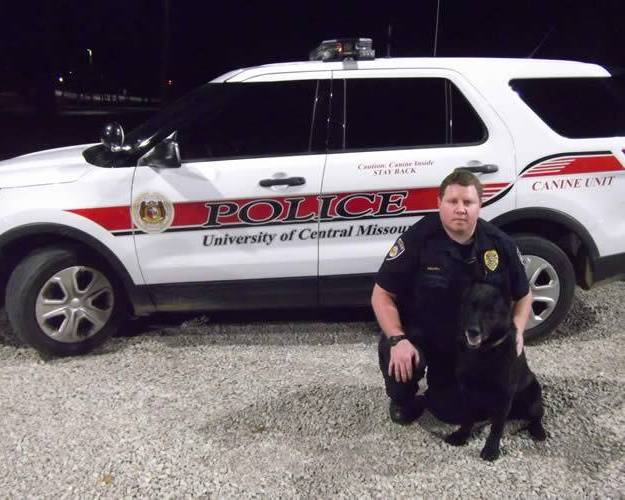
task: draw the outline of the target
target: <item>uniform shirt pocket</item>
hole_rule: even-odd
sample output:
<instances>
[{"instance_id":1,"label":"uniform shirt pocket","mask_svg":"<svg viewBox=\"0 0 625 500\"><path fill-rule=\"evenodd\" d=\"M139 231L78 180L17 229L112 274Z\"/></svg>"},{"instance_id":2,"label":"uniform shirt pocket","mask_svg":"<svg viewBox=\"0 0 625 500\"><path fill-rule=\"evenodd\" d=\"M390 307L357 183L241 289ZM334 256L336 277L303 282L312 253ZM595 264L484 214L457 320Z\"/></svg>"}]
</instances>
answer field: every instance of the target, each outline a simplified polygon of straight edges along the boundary
<instances>
[{"instance_id":1,"label":"uniform shirt pocket","mask_svg":"<svg viewBox=\"0 0 625 500\"><path fill-rule=\"evenodd\" d=\"M439 289L448 288L450 284L450 278L446 269L438 264L426 264L422 266L421 273L421 287Z\"/></svg>"}]
</instances>

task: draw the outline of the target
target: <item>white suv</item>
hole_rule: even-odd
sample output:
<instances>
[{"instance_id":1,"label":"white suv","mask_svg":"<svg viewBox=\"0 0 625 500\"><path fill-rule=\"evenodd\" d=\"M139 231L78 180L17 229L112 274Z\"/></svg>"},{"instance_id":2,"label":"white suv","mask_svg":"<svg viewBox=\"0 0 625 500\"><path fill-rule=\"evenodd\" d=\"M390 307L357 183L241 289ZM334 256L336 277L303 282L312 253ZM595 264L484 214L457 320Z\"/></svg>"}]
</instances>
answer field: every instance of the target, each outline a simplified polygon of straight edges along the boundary
<instances>
[{"instance_id":1,"label":"white suv","mask_svg":"<svg viewBox=\"0 0 625 500\"><path fill-rule=\"evenodd\" d=\"M527 336L537 336L553 330L569 309L576 284L584 288L625 276L625 93L620 79L599 66L575 62L522 59L374 59L362 42L335 41L314 55L324 60L259 66L230 72L196 90L124 137L119 124L106 127L102 144L60 148L0 162L0 251L8 317L17 335L40 351L61 355L85 352L112 334L128 314L143 315L158 311L361 305L368 303L374 275L394 239L425 214L435 211L438 184L452 170L462 166L478 174L485 186L482 216L516 237L525 260L535 302Z\"/></svg>"}]
</instances>

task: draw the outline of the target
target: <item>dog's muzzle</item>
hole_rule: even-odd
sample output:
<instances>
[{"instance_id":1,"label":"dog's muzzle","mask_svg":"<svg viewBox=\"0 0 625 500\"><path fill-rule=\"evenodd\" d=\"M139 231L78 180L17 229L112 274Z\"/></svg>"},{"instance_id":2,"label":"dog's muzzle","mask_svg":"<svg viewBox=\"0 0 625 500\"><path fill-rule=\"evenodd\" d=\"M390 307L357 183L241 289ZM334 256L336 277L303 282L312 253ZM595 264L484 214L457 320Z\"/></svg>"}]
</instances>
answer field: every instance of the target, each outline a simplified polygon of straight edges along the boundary
<instances>
[{"instance_id":1,"label":"dog's muzzle","mask_svg":"<svg viewBox=\"0 0 625 500\"><path fill-rule=\"evenodd\" d=\"M482 341L482 336L480 330L475 328L469 328L465 330L465 339L468 347L472 348L476 348L480 346Z\"/></svg>"}]
</instances>

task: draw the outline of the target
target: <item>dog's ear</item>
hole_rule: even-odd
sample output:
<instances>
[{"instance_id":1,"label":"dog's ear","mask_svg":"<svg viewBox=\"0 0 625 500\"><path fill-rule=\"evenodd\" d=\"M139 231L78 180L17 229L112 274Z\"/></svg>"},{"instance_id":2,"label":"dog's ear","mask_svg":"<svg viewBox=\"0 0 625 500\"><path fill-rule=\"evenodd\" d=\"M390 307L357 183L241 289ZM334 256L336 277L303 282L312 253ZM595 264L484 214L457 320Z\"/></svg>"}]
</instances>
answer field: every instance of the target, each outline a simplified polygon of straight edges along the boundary
<instances>
[{"instance_id":1,"label":"dog's ear","mask_svg":"<svg viewBox=\"0 0 625 500\"><path fill-rule=\"evenodd\" d=\"M512 299L510 291L508 287L504 286L496 285L492 283L488 283L486 280L480 280L479 283L482 283L494 288L497 290L499 296L504 299L507 303L511 302Z\"/></svg>"},{"instance_id":2,"label":"dog's ear","mask_svg":"<svg viewBox=\"0 0 625 500\"><path fill-rule=\"evenodd\" d=\"M478 284L483 284L483 281L479 280L472 280L464 290L462 290L461 299L461 304L466 304L469 296L472 292L473 287Z\"/></svg>"},{"instance_id":3,"label":"dog's ear","mask_svg":"<svg viewBox=\"0 0 625 500\"><path fill-rule=\"evenodd\" d=\"M501 298L500 306L502 310L502 314L505 318L505 322L508 324L513 324L513 302L509 293L504 290L502 290L498 287L500 294L500 300Z\"/></svg>"},{"instance_id":4,"label":"dog's ear","mask_svg":"<svg viewBox=\"0 0 625 500\"><path fill-rule=\"evenodd\" d=\"M506 302L506 303L511 304L512 302L512 297L511 292L509 289L509 287L504 287L504 288L500 290L502 296Z\"/></svg>"}]
</instances>

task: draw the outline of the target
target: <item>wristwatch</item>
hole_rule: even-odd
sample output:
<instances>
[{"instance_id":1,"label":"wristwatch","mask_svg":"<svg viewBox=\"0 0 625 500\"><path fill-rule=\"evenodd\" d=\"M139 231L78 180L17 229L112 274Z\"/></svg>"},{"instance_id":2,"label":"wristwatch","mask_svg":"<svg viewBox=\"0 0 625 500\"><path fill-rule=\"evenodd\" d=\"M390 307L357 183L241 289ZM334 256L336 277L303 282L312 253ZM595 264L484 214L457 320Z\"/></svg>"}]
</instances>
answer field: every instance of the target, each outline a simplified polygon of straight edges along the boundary
<instances>
[{"instance_id":1,"label":"wristwatch","mask_svg":"<svg viewBox=\"0 0 625 500\"><path fill-rule=\"evenodd\" d=\"M392 347L396 346L399 342L408 338L405 334L399 334L401 335L396 335L388 337L388 341L391 347Z\"/></svg>"}]
</instances>

